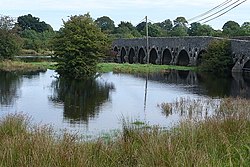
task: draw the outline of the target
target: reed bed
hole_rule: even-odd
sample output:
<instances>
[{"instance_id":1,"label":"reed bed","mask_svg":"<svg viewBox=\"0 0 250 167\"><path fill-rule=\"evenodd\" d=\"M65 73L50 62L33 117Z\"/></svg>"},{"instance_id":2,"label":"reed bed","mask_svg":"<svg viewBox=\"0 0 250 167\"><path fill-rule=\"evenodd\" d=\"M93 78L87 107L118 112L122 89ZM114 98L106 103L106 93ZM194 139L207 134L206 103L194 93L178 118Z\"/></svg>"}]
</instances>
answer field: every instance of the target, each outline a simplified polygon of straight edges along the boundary
<instances>
[{"instance_id":1,"label":"reed bed","mask_svg":"<svg viewBox=\"0 0 250 167\"><path fill-rule=\"evenodd\" d=\"M68 167L72 166L109 167L125 167L141 166L145 167L160 166L238 166L250 166L250 100L240 99L225 98L221 100L215 107L214 114L200 119L188 119L181 121L179 125L168 130L157 127L151 127L129 123L124 121L123 129L117 138L108 140L98 139L94 141L80 141L77 135L65 133L61 135L55 135L53 128L46 126L33 126L27 117L21 114L9 115L1 119L0 124L0 166L63 166ZM196 108L202 108L203 103L196 102L197 107L191 107L191 109ZM184 99L182 103L187 103Z\"/></svg>"}]
</instances>

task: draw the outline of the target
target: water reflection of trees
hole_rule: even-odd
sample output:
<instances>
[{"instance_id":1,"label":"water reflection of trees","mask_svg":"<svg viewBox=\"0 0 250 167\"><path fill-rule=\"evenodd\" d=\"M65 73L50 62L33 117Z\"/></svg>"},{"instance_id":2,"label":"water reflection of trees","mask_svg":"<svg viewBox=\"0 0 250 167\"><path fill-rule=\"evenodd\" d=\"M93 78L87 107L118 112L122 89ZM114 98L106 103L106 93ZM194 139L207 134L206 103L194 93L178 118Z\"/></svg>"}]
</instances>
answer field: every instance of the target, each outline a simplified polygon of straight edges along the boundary
<instances>
[{"instance_id":1,"label":"water reflection of trees","mask_svg":"<svg viewBox=\"0 0 250 167\"><path fill-rule=\"evenodd\" d=\"M32 72L12 72L0 71L0 104L3 105L13 105L14 102L17 97L18 99L18 91L21 85L23 77L24 78L26 78L31 79L38 76L40 73L40 71Z\"/></svg>"},{"instance_id":2,"label":"water reflection of trees","mask_svg":"<svg viewBox=\"0 0 250 167\"><path fill-rule=\"evenodd\" d=\"M12 105L14 101L14 99L18 97L17 92L17 91L20 86L20 82L21 84L20 78L18 74L12 72L8 72L0 71L0 101L1 105Z\"/></svg>"},{"instance_id":3,"label":"water reflection of trees","mask_svg":"<svg viewBox=\"0 0 250 167\"><path fill-rule=\"evenodd\" d=\"M99 114L100 106L104 103L109 99L109 92L114 88L113 84L104 83L100 81L94 80L79 81L75 80L68 80L61 78L59 78L52 83L53 90L54 88L53 94L50 98L54 103L59 104L64 104L64 118L72 123L78 123L83 122L87 123L90 119L95 117Z\"/></svg>"}]
</instances>

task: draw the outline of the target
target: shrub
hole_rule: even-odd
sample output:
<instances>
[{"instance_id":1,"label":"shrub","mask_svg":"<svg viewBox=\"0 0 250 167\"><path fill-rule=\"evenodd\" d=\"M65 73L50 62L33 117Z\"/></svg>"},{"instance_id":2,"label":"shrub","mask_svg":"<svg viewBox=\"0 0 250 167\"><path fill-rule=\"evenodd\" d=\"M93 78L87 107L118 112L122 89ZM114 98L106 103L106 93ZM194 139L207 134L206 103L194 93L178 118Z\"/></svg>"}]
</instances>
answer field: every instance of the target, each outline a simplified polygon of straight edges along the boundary
<instances>
[{"instance_id":1,"label":"shrub","mask_svg":"<svg viewBox=\"0 0 250 167\"><path fill-rule=\"evenodd\" d=\"M227 73L231 72L231 70L233 66L233 62L231 49L231 45L230 41L226 40L215 40L211 42L208 47L207 53L204 53L203 57L202 58L202 62L199 68L202 71L215 73L221 75L227 74Z\"/></svg>"}]
</instances>

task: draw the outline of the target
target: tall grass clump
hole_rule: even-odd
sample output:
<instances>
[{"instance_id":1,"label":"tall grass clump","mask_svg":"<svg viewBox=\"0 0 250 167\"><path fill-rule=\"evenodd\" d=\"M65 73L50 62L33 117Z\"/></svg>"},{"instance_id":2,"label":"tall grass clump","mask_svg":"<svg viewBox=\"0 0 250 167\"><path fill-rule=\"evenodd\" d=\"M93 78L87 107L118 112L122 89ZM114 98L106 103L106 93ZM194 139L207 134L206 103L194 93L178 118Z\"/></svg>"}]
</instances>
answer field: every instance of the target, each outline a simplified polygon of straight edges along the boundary
<instances>
[{"instance_id":1,"label":"tall grass clump","mask_svg":"<svg viewBox=\"0 0 250 167\"><path fill-rule=\"evenodd\" d=\"M182 99L180 103L176 102L172 105L172 112L177 112L178 108L188 102L187 108L183 107L183 113L187 109L196 111L209 109L213 110L213 114L197 119L186 119L181 121L179 125L169 129L165 129L160 127L150 127L138 121L133 123L129 121L123 121L123 129L117 138L110 140L104 140L100 138L93 141L83 141L79 140L78 136L66 133L57 136L51 127L41 126L31 126L30 122L21 115L10 115L1 119L0 124L0 166L65 166L114 167L126 167L141 166L145 167L160 166L211 166L215 167L228 166L250 166L250 100L240 99L225 98L210 107L202 107L203 102L196 100L194 104L191 100ZM208 100L206 106L211 106L212 100ZM170 104L168 108L171 108Z\"/></svg>"}]
</instances>

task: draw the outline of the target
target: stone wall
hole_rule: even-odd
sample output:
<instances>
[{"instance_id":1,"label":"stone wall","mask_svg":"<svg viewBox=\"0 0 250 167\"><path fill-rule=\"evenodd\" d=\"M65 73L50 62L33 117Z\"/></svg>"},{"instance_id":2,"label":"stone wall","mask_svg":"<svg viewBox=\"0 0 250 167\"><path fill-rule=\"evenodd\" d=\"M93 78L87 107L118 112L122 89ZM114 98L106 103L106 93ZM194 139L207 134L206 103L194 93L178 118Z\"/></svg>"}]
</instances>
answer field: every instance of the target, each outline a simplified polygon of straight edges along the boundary
<instances>
[{"instance_id":1,"label":"stone wall","mask_svg":"<svg viewBox=\"0 0 250 167\"><path fill-rule=\"evenodd\" d=\"M145 64L148 55L150 56L152 50L157 54L155 59L151 60L151 63L159 64L163 64L164 55L163 54L164 50L168 49L171 55L171 59L170 64L193 65L193 66L198 64L199 57L201 53L207 49L209 43L213 40L221 40L224 38L210 37L160 37L158 38L149 38L149 47L150 48L146 49L146 38L124 39L120 39L114 40L112 45L113 49L117 51L118 57L122 56L121 60L124 60L124 62L137 63L139 58L138 54L140 49L144 51L146 56L142 59ZM246 40L230 39L233 56L235 62L235 66L232 71L241 72L244 66L250 59L250 41ZM180 62L182 59L189 63ZM135 57L131 58L132 52L134 57L135 54ZM150 51L147 55L147 50Z\"/></svg>"}]
</instances>

